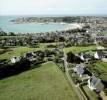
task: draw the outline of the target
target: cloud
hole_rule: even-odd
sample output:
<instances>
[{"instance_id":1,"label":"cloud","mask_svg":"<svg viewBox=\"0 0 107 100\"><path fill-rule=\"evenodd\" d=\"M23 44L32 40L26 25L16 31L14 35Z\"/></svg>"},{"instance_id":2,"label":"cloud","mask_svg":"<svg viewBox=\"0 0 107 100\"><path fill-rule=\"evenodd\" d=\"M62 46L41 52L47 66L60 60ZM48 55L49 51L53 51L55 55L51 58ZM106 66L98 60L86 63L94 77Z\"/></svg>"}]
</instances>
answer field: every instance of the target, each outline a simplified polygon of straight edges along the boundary
<instances>
[{"instance_id":1,"label":"cloud","mask_svg":"<svg viewBox=\"0 0 107 100\"><path fill-rule=\"evenodd\" d=\"M106 13L107 15L107 0L0 0L0 14L3 15L12 15L10 14L14 15L29 14L45 14L43 13L50 14L54 13L59 14L67 14L65 13L73 14L84 13L82 14L95 13L100 13L98 14Z\"/></svg>"}]
</instances>

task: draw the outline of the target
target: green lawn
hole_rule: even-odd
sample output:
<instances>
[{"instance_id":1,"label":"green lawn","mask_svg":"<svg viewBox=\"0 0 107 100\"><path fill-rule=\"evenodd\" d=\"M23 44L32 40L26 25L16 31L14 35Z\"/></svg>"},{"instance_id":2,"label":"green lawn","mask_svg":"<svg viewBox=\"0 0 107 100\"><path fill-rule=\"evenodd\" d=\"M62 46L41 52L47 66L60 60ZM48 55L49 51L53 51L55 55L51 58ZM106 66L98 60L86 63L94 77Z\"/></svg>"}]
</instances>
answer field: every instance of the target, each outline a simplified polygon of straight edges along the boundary
<instances>
[{"instance_id":1,"label":"green lawn","mask_svg":"<svg viewBox=\"0 0 107 100\"><path fill-rule=\"evenodd\" d=\"M104 32L102 33L107 35L107 31Z\"/></svg>"},{"instance_id":2,"label":"green lawn","mask_svg":"<svg viewBox=\"0 0 107 100\"><path fill-rule=\"evenodd\" d=\"M107 63L101 61L97 61L97 62L89 66L88 68L90 71L91 72L95 74L95 75L103 80L106 80L107 82Z\"/></svg>"},{"instance_id":3,"label":"green lawn","mask_svg":"<svg viewBox=\"0 0 107 100\"><path fill-rule=\"evenodd\" d=\"M78 47L80 46L76 46L65 48L64 47L64 51L67 53L71 51L74 53L78 53L87 51L91 51L96 49L96 46L94 45L90 46L88 46L84 47L86 46L82 46Z\"/></svg>"},{"instance_id":4,"label":"green lawn","mask_svg":"<svg viewBox=\"0 0 107 100\"><path fill-rule=\"evenodd\" d=\"M23 54L31 51L44 50L45 49L47 45L52 44L56 44L54 43L40 43L39 46L39 48L32 48L25 46L26 47L22 46L24 47L19 46L15 47L12 48L12 47L8 50L10 51L5 52L4 54L0 54L0 60L5 59L9 59L14 56L18 56L23 55ZM48 48L50 50L53 48ZM0 50L4 50L2 49L0 49Z\"/></svg>"},{"instance_id":5,"label":"green lawn","mask_svg":"<svg viewBox=\"0 0 107 100\"><path fill-rule=\"evenodd\" d=\"M19 56L27 52L29 52L35 50L39 50L41 48L36 48L22 47L16 47L14 48L10 48L10 51L9 51L5 53L0 55L0 59L9 59L14 56Z\"/></svg>"},{"instance_id":6,"label":"green lawn","mask_svg":"<svg viewBox=\"0 0 107 100\"><path fill-rule=\"evenodd\" d=\"M107 81L107 63L101 62L103 61L99 61L95 64L95 68L102 74L100 74L100 78L102 78L102 79Z\"/></svg>"},{"instance_id":7,"label":"green lawn","mask_svg":"<svg viewBox=\"0 0 107 100\"><path fill-rule=\"evenodd\" d=\"M0 100L79 100L77 96L70 85L69 84L66 79L64 75L56 65L52 62L48 62L48 63L43 64L39 67L31 70L29 71L24 72L18 75L10 77L6 79L2 80L0 80Z\"/></svg>"},{"instance_id":8,"label":"green lawn","mask_svg":"<svg viewBox=\"0 0 107 100\"><path fill-rule=\"evenodd\" d=\"M4 50L0 48L0 51Z\"/></svg>"},{"instance_id":9,"label":"green lawn","mask_svg":"<svg viewBox=\"0 0 107 100\"><path fill-rule=\"evenodd\" d=\"M22 38L26 36L0 36L0 39L9 38Z\"/></svg>"},{"instance_id":10,"label":"green lawn","mask_svg":"<svg viewBox=\"0 0 107 100\"><path fill-rule=\"evenodd\" d=\"M83 88L85 92L89 99L90 100L98 100L98 98L95 92L90 90L88 87L89 86L83 86Z\"/></svg>"},{"instance_id":11,"label":"green lawn","mask_svg":"<svg viewBox=\"0 0 107 100\"><path fill-rule=\"evenodd\" d=\"M9 49L11 50L5 53L0 55L0 60L3 59L9 59L14 56L19 56L24 54L24 53L36 50L44 50L45 49L47 45L52 44L57 44L55 43L40 43L39 46L39 48L30 48L26 46L27 47L19 47L21 46L12 48ZM89 50L92 51L90 50L94 50L97 48L94 46L81 47L77 47L73 46L74 47L64 48L64 50L66 53L70 51L74 52L72 53L77 53ZM51 50L53 48L47 48Z\"/></svg>"}]
</instances>

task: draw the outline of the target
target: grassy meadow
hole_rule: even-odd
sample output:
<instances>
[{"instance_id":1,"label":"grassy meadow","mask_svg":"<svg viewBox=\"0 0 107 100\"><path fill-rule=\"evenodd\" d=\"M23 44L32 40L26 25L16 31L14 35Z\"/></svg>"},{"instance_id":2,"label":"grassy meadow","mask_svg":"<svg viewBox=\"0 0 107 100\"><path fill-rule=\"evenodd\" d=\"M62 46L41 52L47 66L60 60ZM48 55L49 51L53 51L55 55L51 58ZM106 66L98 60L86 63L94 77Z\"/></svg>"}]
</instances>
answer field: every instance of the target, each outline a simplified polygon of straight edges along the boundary
<instances>
[{"instance_id":1,"label":"grassy meadow","mask_svg":"<svg viewBox=\"0 0 107 100\"><path fill-rule=\"evenodd\" d=\"M8 48L10 49L6 52L0 55L0 59L8 59L8 61L11 57L15 56L19 56L27 52L29 52L35 50L39 50L39 48L34 49L36 48L23 47L17 47L13 48Z\"/></svg>"},{"instance_id":2,"label":"grassy meadow","mask_svg":"<svg viewBox=\"0 0 107 100\"><path fill-rule=\"evenodd\" d=\"M23 54L31 51L44 50L45 49L47 45L52 44L53 45L56 43L40 43L38 48L32 48L28 46L23 47L25 46L21 47L22 46L10 47L6 50L8 51L2 54L0 54L0 60L5 59L9 60L10 58L14 56L18 56L23 55ZM46 48L51 50L53 48ZM3 49L0 49L1 52Z\"/></svg>"},{"instance_id":3,"label":"grassy meadow","mask_svg":"<svg viewBox=\"0 0 107 100\"><path fill-rule=\"evenodd\" d=\"M0 80L0 100L79 100L75 92L71 86L69 84L64 75L55 63L51 62L49 62L38 66L40 67L27 71L26 71L20 74L6 78L2 80ZM16 47L12 47L8 48L8 51L3 53L4 54L0 54L0 60L5 59L9 60L11 57L15 56L19 56L24 54L25 53L32 51L40 50L44 50L46 47L46 46L51 44L56 45L55 43L40 43L38 48L24 47L19 47L21 46ZM101 62L102 61L97 61L97 62L90 66L92 72L93 71L100 73L100 76L98 76L104 80L107 80L107 63ZM67 53L71 51L76 54L77 53L88 51L91 51L96 50L96 46L94 45L90 45L92 46L85 46L87 47L82 46L78 47L76 46L65 48L64 49L65 52ZM87 91L89 98L90 96L95 94L91 94L91 92L85 86L85 91ZM1 52L4 49L0 49ZM51 48L46 48L49 49L53 49ZM92 99L95 100L97 99Z\"/></svg>"},{"instance_id":4,"label":"grassy meadow","mask_svg":"<svg viewBox=\"0 0 107 100\"><path fill-rule=\"evenodd\" d=\"M43 64L39 67L22 73L18 75L14 76L1 80L0 81L0 100L79 100L77 96L70 85L69 84L66 79L64 75L58 67L53 62L49 62L44 64Z\"/></svg>"},{"instance_id":5,"label":"grassy meadow","mask_svg":"<svg viewBox=\"0 0 107 100\"><path fill-rule=\"evenodd\" d=\"M107 31L104 32L102 33L107 35Z\"/></svg>"},{"instance_id":6,"label":"grassy meadow","mask_svg":"<svg viewBox=\"0 0 107 100\"><path fill-rule=\"evenodd\" d=\"M89 99L90 100L98 100L98 98L95 92L90 90L88 86L84 85L86 86L83 86L84 91L88 97Z\"/></svg>"},{"instance_id":7,"label":"grassy meadow","mask_svg":"<svg viewBox=\"0 0 107 100\"><path fill-rule=\"evenodd\" d=\"M103 80L106 80L107 82L107 63L100 61L98 61L92 65L91 64L89 68L91 72L95 73L95 75L99 77Z\"/></svg>"},{"instance_id":8,"label":"grassy meadow","mask_svg":"<svg viewBox=\"0 0 107 100\"><path fill-rule=\"evenodd\" d=\"M96 50L96 46L94 45L90 45L92 46L76 46L65 48L64 49L65 52L67 53L71 51L74 53L78 53L88 51Z\"/></svg>"}]
</instances>

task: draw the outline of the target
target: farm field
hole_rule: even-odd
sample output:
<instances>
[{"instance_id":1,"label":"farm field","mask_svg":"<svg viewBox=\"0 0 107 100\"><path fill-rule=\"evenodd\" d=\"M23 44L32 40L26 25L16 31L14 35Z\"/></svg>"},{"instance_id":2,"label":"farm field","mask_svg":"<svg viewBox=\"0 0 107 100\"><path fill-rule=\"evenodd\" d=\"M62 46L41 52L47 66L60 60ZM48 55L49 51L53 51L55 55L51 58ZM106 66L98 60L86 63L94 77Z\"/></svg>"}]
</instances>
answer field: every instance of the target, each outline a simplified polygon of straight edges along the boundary
<instances>
[{"instance_id":1,"label":"farm field","mask_svg":"<svg viewBox=\"0 0 107 100\"><path fill-rule=\"evenodd\" d=\"M43 64L39 67L22 73L18 75L10 77L6 79L0 80L0 100L72 100L79 100L77 96L70 85L69 84L66 79L64 75L58 67L53 62L50 62Z\"/></svg>"},{"instance_id":2,"label":"farm field","mask_svg":"<svg viewBox=\"0 0 107 100\"><path fill-rule=\"evenodd\" d=\"M98 98L95 92L90 90L88 87L89 86L83 86L83 88L85 92L89 99L90 100L98 100Z\"/></svg>"},{"instance_id":3,"label":"farm field","mask_svg":"<svg viewBox=\"0 0 107 100\"><path fill-rule=\"evenodd\" d=\"M0 54L0 60L5 59L9 60L11 57L15 56L19 56L23 55L23 54L31 51L44 50L45 49L47 45L52 44L53 45L56 43L40 43L38 48L32 48L28 46L22 46L24 47L19 46L13 47L8 47L10 48L6 50L8 51L2 54ZM46 48L50 50L53 48ZM0 49L1 52L3 49Z\"/></svg>"},{"instance_id":4,"label":"farm field","mask_svg":"<svg viewBox=\"0 0 107 100\"><path fill-rule=\"evenodd\" d=\"M57 43L40 43L39 46L39 48L31 48L26 46L24 47L17 46L19 47L9 48L9 50L8 51L2 54L0 54L0 60L5 59L9 59L14 56L19 56L24 54L25 53L32 51L40 50L44 50L45 49L47 45L52 44L53 45ZM83 47L85 46L77 47L75 46L67 48L64 48L64 51L67 53L71 51L74 53L78 53L88 51L86 50L90 50L91 51L96 49L96 46L92 45L92 46ZM53 48L46 48L51 50ZM1 48L0 50L2 50Z\"/></svg>"},{"instance_id":5,"label":"farm field","mask_svg":"<svg viewBox=\"0 0 107 100\"><path fill-rule=\"evenodd\" d=\"M101 61L97 61L97 62L90 66L89 69L90 71L94 73L94 74L102 79L102 80L107 81L107 63Z\"/></svg>"},{"instance_id":6,"label":"farm field","mask_svg":"<svg viewBox=\"0 0 107 100\"><path fill-rule=\"evenodd\" d=\"M107 31L106 31L104 32L102 33L106 35L107 35Z\"/></svg>"},{"instance_id":7,"label":"farm field","mask_svg":"<svg viewBox=\"0 0 107 100\"><path fill-rule=\"evenodd\" d=\"M23 47L16 47L14 48L8 48L10 49L6 52L2 54L0 54L0 59L2 60L3 59L7 59L8 61L11 57L15 56L19 56L27 52L29 52L35 50L39 50L39 48L35 48Z\"/></svg>"},{"instance_id":8,"label":"farm field","mask_svg":"<svg viewBox=\"0 0 107 100\"><path fill-rule=\"evenodd\" d=\"M96 46L94 45L90 45L92 46L85 46L87 47L83 46L76 46L65 48L64 49L65 52L67 53L71 51L74 53L78 53L88 51L96 50Z\"/></svg>"}]
</instances>

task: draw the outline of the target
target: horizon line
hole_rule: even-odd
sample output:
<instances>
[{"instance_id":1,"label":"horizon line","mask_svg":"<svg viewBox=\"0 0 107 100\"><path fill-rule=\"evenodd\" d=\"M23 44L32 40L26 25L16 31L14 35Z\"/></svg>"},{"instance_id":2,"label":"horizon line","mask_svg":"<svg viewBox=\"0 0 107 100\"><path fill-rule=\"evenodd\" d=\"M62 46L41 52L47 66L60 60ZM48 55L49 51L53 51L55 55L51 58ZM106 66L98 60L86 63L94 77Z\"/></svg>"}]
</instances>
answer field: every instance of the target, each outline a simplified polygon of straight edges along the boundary
<instances>
[{"instance_id":1,"label":"horizon line","mask_svg":"<svg viewBox=\"0 0 107 100\"><path fill-rule=\"evenodd\" d=\"M49 17L54 16L60 16L58 17L62 16L66 16L64 17L69 16L107 16L107 14L16 14L18 15L14 14L10 14L8 15L0 15L1 16L51 16Z\"/></svg>"}]
</instances>

